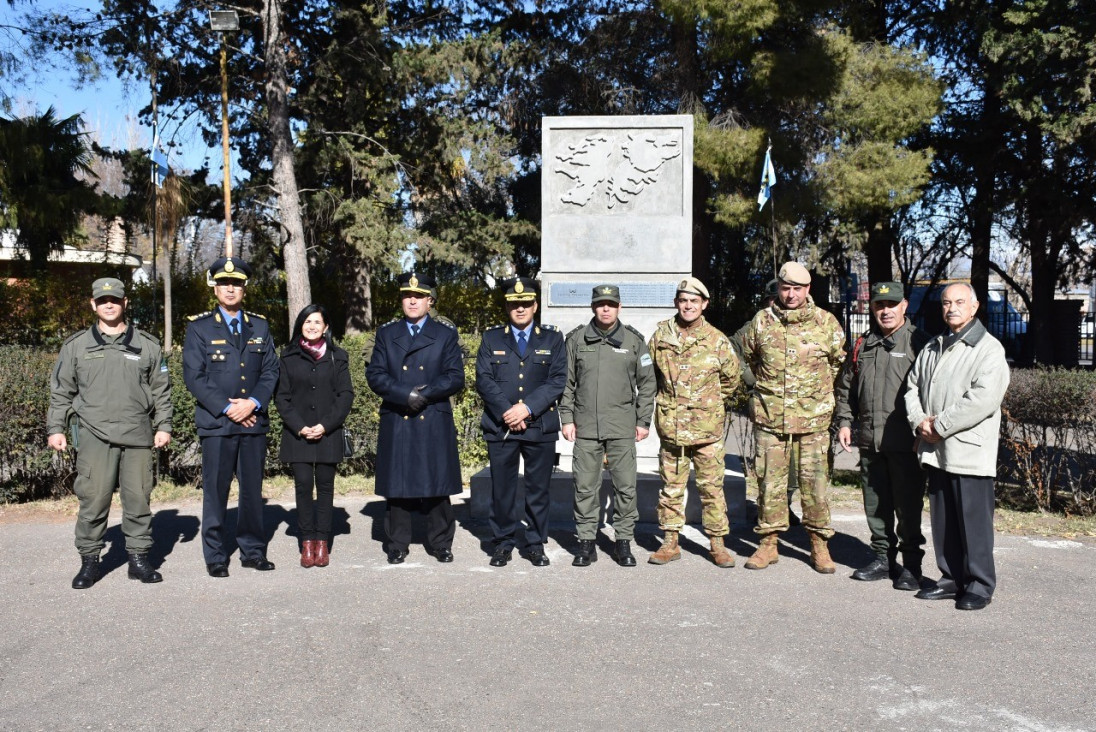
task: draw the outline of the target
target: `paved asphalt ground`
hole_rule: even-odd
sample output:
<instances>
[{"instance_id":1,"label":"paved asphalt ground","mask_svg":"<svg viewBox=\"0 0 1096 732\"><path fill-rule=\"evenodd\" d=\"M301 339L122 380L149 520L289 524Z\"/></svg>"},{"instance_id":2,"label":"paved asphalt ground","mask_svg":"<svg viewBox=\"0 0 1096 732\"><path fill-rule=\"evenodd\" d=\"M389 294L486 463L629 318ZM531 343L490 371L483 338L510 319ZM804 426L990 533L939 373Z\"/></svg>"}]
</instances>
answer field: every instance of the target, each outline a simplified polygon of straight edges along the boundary
<instances>
[{"instance_id":1,"label":"paved asphalt ground","mask_svg":"<svg viewBox=\"0 0 1096 732\"><path fill-rule=\"evenodd\" d=\"M621 569L605 554L588 570L570 567L573 526L557 525L548 549L553 565L539 570L520 558L501 570L488 567L486 523L471 520L462 502L453 564L440 565L415 544L406 565L388 566L381 548L383 502L339 501L331 567L305 570L298 566L292 506L267 505L270 555L279 568L266 574L240 568L234 557L228 580L207 577L200 550L198 504L156 508L154 557L166 577L162 584L144 586L125 577L123 538L113 515L105 561L110 573L88 592L68 588L78 564L70 522L0 524L0 622L0 730L154 729L181 730L624 730L1096 730L1096 545L999 535L996 552L1000 585L992 606L981 612L958 612L950 602L920 601L883 583L853 582L849 572L869 558L863 517L853 513L835 516L837 575L819 576L805 563L807 538L800 528L786 533L779 565L757 573L741 566L755 544L748 529L736 530L729 545L739 556L737 568L721 570L709 563L699 531L688 531L683 560L659 568L644 562L657 545L656 526L641 526L637 569Z\"/></svg>"}]
</instances>

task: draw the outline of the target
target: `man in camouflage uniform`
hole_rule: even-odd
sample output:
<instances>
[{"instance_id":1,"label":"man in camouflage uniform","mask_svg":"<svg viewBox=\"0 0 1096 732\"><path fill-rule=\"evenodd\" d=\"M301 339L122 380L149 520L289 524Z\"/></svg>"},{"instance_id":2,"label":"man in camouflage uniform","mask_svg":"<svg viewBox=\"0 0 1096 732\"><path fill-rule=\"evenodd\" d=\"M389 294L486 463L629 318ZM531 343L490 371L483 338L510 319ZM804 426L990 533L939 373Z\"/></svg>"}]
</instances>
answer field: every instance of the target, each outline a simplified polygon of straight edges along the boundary
<instances>
[{"instance_id":1,"label":"man in camouflage uniform","mask_svg":"<svg viewBox=\"0 0 1096 732\"><path fill-rule=\"evenodd\" d=\"M724 538L729 532L724 486L724 442L727 409L739 382L739 363L727 336L706 321L702 314L709 304L709 291L698 279L691 277L680 282L675 299L676 317L659 323L648 345L655 367L658 389L656 397L655 422L660 439L660 475L663 481L658 510L660 527L664 533L663 545L648 559L651 564L664 564L680 558L679 533L685 525L684 495L690 472L690 462L695 466L696 486L701 498L703 526L710 538L712 559L719 567L734 567L734 556L724 547Z\"/></svg>"},{"instance_id":2,"label":"man in camouflage uniform","mask_svg":"<svg viewBox=\"0 0 1096 732\"><path fill-rule=\"evenodd\" d=\"M611 473L615 495L614 506L615 560L623 567L637 566L630 548L638 515L636 488L636 443L648 437L656 385L652 361L643 337L637 330L620 322L620 289L612 284L593 287L591 306L594 316L589 323L575 328L566 337L568 376L559 411L564 438L574 443L573 474L575 491L574 512L579 545L573 566L587 567L597 559L596 549L603 459Z\"/></svg>"},{"instance_id":3,"label":"man in camouflage uniform","mask_svg":"<svg viewBox=\"0 0 1096 732\"><path fill-rule=\"evenodd\" d=\"M921 531L921 519L925 490L925 478L914 452L914 437L909 430L905 403L906 379L918 355L931 338L905 318L907 305L902 284L893 281L872 284L870 305L872 321L869 331L857 339L837 383L835 422L838 428L837 440L845 451L851 451L853 418L859 419L859 450L863 499L874 557L873 561L852 573L853 580L874 581L890 577L896 590L918 591L925 539ZM896 562L901 553L902 565Z\"/></svg>"},{"instance_id":4,"label":"man in camouflage uniform","mask_svg":"<svg viewBox=\"0 0 1096 732\"><path fill-rule=\"evenodd\" d=\"M756 428L756 465L759 487L757 533L762 536L759 548L745 565L749 569L762 569L778 561L778 535L789 527L786 494L792 445L799 444L798 472L803 508L803 521L811 540L811 565L817 572L829 574L836 571L826 543L833 534L828 503L827 455L829 446L828 429L834 407L834 380L844 359L844 332L832 314L816 306L809 293L811 276L804 266L790 261L780 268L777 301L755 315L742 345L758 382L750 400L750 412Z\"/></svg>"},{"instance_id":5,"label":"man in camouflage uniform","mask_svg":"<svg viewBox=\"0 0 1096 732\"><path fill-rule=\"evenodd\" d=\"M753 373L743 350L743 342L752 322L752 318L729 338L740 362L740 376L748 396L751 396L756 384L756 378ZM792 509L793 497L798 488L798 478L797 471L789 470L787 496L789 507L789 526L797 526L801 523L799 518ZM776 301L779 282L776 278L768 282L765 290L766 294L762 310L769 307ZM790 460L791 465L798 465L798 444L793 442Z\"/></svg>"}]
</instances>

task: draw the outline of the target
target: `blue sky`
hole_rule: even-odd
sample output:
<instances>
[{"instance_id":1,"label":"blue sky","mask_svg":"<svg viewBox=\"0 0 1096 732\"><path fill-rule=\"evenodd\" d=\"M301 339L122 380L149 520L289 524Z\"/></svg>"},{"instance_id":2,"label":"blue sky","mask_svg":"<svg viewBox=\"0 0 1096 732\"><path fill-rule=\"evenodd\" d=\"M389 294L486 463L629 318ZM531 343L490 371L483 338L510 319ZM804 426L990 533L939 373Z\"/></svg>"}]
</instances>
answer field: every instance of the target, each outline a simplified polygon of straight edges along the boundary
<instances>
[{"instance_id":1,"label":"blue sky","mask_svg":"<svg viewBox=\"0 0 1096 732\"><path fill-rule=\"evenodd\" d=\"M22 70L26 78L16 86L10 77L0 77L4 90L12 98L10 114L18 116L43 111L52 105L60 117L82 114L86 130L99 143L113 149L126 149L149 146L152 138L151 126L141 125L137 112L149 103L150 91L148 86L134 81L124 84L110 73L90 84L79 85L75 73L62 65L39 64L36 68ZM182 154L173 153L170 162L173 168L196 169L209 161L211 178L221 179L220 148L208 149L195 129L171 130ZM100 3L90 0L37 0L33 5L44 10L63 11L68 8L87 10L101 7ZM21 1L13 10L5 0L0 0L0 26L21 26L20 18L29 6ZM19 35L5 30L0 38L6 50L17 51L21 42Z\"/></svg>"}]
</instances>

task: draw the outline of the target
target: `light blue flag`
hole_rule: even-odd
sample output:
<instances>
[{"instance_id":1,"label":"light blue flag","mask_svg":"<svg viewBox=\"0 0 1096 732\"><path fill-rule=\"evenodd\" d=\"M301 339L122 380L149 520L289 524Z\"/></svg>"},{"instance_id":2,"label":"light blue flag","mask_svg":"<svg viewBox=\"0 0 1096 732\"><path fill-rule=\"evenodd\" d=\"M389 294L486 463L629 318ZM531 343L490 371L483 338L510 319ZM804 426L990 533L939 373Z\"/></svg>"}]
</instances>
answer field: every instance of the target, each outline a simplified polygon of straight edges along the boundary
<instances>
[{"instance_id":1,"label":"light blue flag","mask_svg":"<svg viewBox=\"0 0 1096 732\"><path fill-rule=\"evenodd\" d=\"M169 172L168 159L165 153L160 149L158 137L155 137L153 143L151 150L152 170L152 182L158 187L162 187L164 179L168 176Z\"/></svg>"},{"instance_id":2,"label":"light blue flag","mask_svg":"<svg viewBox=\"0 0 1096 732\"><path fill-rule=\"evenodd\" d=\"M764 208L765 203L769 201L771 197L771 187L776 184L776 180L775 171L771 159L771 146L766 152L766 154L761 175L760 188L758 196L759 211Z\"/></svg>"}]
</instances>

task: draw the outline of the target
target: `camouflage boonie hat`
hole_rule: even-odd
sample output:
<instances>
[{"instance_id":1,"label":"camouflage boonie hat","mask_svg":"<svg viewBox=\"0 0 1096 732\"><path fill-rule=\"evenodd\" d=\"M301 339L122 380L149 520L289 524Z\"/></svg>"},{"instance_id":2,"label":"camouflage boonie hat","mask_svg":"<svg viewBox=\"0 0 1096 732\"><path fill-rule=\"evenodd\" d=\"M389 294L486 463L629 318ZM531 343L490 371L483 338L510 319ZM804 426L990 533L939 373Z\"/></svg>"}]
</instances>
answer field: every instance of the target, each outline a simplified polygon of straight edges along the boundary
<instances>
[{"instance_id":1,"label":"camouflage boonie hat","mask_svg":"<svg viewBox=\"0 0 1096 732\"><path fill-rule=\"evenodd\" d=\"M898 303L904 300L904 289L902 284L898 282L881 282L871 285L871 302L886 301Z\"/></svg>"},{"instance_id":2,"label":"camouflage boonie hat","mask_svg":"<svg viewBox=\"0 0 1096 732\"><path fill-rule=\"evenodd\" d=\"M591 305L601 302L611 302L618 305L621 303L620 298L619 287L612 285L600 285L593 288L591 298Z\"/></svg>"}]
</instances>

